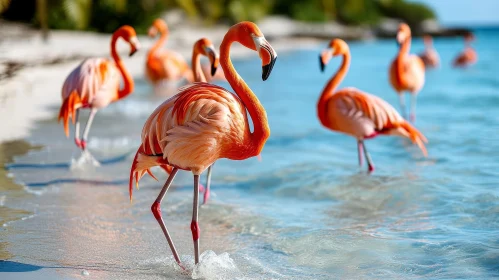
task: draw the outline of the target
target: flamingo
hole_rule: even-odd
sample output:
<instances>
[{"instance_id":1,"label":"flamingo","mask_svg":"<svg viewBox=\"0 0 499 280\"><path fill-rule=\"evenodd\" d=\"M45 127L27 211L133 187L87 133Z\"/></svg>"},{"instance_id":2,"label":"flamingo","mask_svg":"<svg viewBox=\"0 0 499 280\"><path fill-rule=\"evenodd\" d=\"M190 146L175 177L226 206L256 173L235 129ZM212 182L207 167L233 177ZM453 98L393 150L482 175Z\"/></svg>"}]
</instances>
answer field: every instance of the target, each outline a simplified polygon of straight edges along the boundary
<instances>
[{"instance_id":1,"label":"flamingo","mask_svg":"<svg viewBox=\"0 0 499 280\"><path fill-rule=\"evenodd\" d=\"M159 49L163 46L167 39L168 33L168 28L166 23L161 19L155 19L148 31L148 35L154 38L159 31L160 37L159 39L150 50L147 56L146 63L146 69L145 73L147 78L155 85L164 81L178 81L185 78L190 83L194 81L191 70L182 55L176 52L168 50Z\"/></svg>"},{"instance_id":2,"label":"flamingo","mask_svg":"<svg viewBox=\"0 0 499 280\"><path fill-rule=\"evenodd\" d=\"M409 139L419 147L425 156L427 156L427 152L424 145L427 141L425 136L400 116L400 114L390 105L382 99L376 96L363 92L358 89L352 87L336 90L336 89L345 76L348 70L350 62L350 53L349 48L346 42L340 39L333 39L325 50L321 53L320 58L321 71L324 71L326 65L333 56L342 56L343 60L342 64L337 72L326 85L319 100L317 105L318 117L322 125L328 129L352 136L357 139L358 147L358 155L359 165L362 166L363 162L363 153L364 151L369 173L374 172L374 165L365 145L364 140L371 139L380 135L394 135L404 137Z\"/></svg>"},{"instance_id":3,"label":"flamingo","mask_svg":"<svg viewBox=\"0 0 499 280\"><path fill-rule=\"evenodd\" d=\"M472 33L468 33L464 38L465 42L465 49L454 59L453 64L454 67L466 67L476 63L478 59L478 57L476 51L471 47L471 43L474 39L474 37Z\"/></svg>"},{"instance_id":4,"label":"flamingo","mask_svg":"<svg viewBox=\"0 0 499 280\"><path fill-rule=\"evenodd\" d=\"M409 54L411 42L411 31L408 25L404 23L400 23L397 35L397 41L400 47L398 54L391 64L389 71L391 84L399 96L401 112L403 116L407 119L405 109L405 96L403 95L404 91L409 91L411 94L411 106L410 121L415 123L416 113L416 96L423 87L425 79L425 66L423 61L419 56Z\"/></svg>"},{"instance_id":5,"label":"flamingo","mask_svg":"<svg viewBox=\"0 0 499 280\"><path fill-rule=\"evenodd\" d=\"M195 83L179 89L178 93L159 106L146 121L142 131L142 143L138 149L131 167L129 191L132 200L132 183L135 178L136 185L146 172L151 175L150 168L154 166L162 166L171 165L173 169L157 198L150 208L162 229L176 262L182 267L178 254L161 215L161 202L179 169L192 171L194 178L193 210L191 228L194 246L195 263L199 263L199 241L200 231L198 223L199 183L199 175L218 159L225 158L236 160L243 160L260 154L270 134L266 112L256 96L235 70L229 56L230 47L234 41L258 53L262 61L262 79L267 81L277 57L276 53L257 26L251 22L240 22L229 29L222 41L220 51L220 64L236 96L220 86L206 83ZM246 111L250 114L254 129L251 133Z\"/></svg>"},{"instance_id":6,"label":"flamingo","mask_svg":"<svg viewBox=\"0 0 499 280\"><path fill-rule=\"evenodd\" d=\"M433 41L431 36L427 35L425 35L423 40L424 40L425 49L419 56L422 60L424 62L425 66L430 68L434 68L438 67L440 61L438 53L436 51L433 46Z\"/></svg>"},{"instance_id":7,"label":"flamingo","mask_svg":"<svg viewBox=\"0 0 499 280\"><path fill-rule=\"evenodd\" d=\"M75 128L75 140L76 146L84 151L86 150L87 142L89 131L96 113L100 109L104 108L113 102L123 99L132 93L134 89L134 83L133 79L118 55L116 49L116 44L119 38L124 39L130 46L130 57L140 48L140 44L136 36L136 31L130 26L126 25L121 27L113 33L111 41L111 55L114 62L104 58L90 58L85 60L68 75L63 85L62 92L62 98L63 102L59 114L58 121L63 120L66 137L69 137L69 118L71 118ZM79 116L79 111L84 108L90 109L90 114L81 140L79 136L80 129ZM120 74L124 81L124 86L120 89Z\"/></svg>"}]
</instances>

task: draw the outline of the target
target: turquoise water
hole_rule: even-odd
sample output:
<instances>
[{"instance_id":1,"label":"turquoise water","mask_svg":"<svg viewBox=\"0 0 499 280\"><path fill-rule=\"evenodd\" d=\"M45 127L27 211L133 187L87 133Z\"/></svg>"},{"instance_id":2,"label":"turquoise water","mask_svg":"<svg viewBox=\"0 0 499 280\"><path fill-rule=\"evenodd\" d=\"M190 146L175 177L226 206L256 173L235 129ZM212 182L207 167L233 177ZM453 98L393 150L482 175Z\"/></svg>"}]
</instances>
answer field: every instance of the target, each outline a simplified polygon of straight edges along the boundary
<instances>
[{"instance_id":1,"label":"turquoise water","mask_svg":"<svg viewBox=\"0 0 499 280\"><path fill-rule=\"evenodd\" d=\"M357 167L356 140L321 128L316 115L316 103L323 86L341 62L339 58L333 59L324 73L320 73L317 57L321 48L281 53L269 81L261 82L260 63L256 56L235 63L236 68L257 94L268 113L271 135L263 151L261 163L255 158L239 162L221 160L216 163L213 176L213 196L210 204L201 207L200 215L202 263L193 270L191 235L189 230L192 198L192 177L186 172L181 172L163 203L163 213L183 260L190 265L188 273L181 273L175 265L161 231L149 209L166 178L161 170L153 170L161 182L144 179L131 204L128 199L127 179L132 156L99 167L11 169L16 181L25 185L26 197L4 197L3 206L30 211L22 219L4 225L6 249L14 256L8 260L28 267L66 278L80 278L84 271L97 278L114 279L202 278L215 279L368 279L470 278L481 279L499 277L499 144L497 107L499 103L499 31L476 31L477 40L474 44L480 61L469 69L453 69L450 65L453 58L464 47L460 38L436 39L435 46L441 57L442 67L427 72L425 85L418 98L417 126L428 138L428 159L406 140L390 137L380 137L366 142L377 168L372 176ZM110 159L137 148L143 122L161 101L150 97L152 89L139 77L136 94L98 113L90 135L89 148L97 159ZM394 40L351 43L352 63L350 71L341 87L352 86L379 96L398 108L398 99L388 82L388 67L397 50ZM72 141L64 139L62 126L56 123L55 117L38 125L29 141L45 145L44 149L16 159L17 163L60 163L80 156ZM422 51L422 40L413 41L412 53Z\"/></svg>"}]
</instances>

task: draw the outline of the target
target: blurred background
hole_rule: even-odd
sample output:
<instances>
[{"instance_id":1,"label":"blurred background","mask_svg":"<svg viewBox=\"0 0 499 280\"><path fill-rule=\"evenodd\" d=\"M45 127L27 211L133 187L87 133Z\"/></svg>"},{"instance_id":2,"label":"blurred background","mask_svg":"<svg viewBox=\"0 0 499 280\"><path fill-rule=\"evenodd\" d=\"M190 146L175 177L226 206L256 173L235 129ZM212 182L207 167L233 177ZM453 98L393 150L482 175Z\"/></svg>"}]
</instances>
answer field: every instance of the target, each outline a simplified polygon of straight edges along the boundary
<instances>
[{"instance_id":1,"label":"blurred background","mask_svg":"<svg viewBox=\"0 0 499 280\"><path fill-rule=\"evenodd\" d=\"M286 18L308 23L321 23L333 21L343 25L354 26L361 26L368 30L382 29L388 18L395 18L408 22L417 33L425 31L439 31L435 22L437 15L433 9L428 5L419 1L395 0L299 0L295 1L281 0L145 0L139 1L117 0L0 0L0 14L4 20L24 22L45 29L60 29L83 30L112 33L120 25L127 24L132 25L140 32L145 32L152 20L170 11L176 11L180 16L182 20L190 24L214 25L218 23L231 24L244 20L258 21L269 15L278 15Z\"/></svg>"}]
</instances>

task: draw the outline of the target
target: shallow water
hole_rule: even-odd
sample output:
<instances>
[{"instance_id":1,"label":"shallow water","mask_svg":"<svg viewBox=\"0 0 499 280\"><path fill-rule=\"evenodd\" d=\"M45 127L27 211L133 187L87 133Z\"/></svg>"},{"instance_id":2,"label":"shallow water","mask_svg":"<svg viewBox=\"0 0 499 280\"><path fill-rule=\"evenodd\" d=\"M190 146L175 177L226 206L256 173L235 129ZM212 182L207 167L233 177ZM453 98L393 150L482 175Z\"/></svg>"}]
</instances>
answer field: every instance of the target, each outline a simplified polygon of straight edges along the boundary
<instances>
[{"instance_id":1,"label":"shallow water","mask_svg":"<svg viewBox=\"0 0 499 280\"><path fill-rule=\"evenodd\" d=\"M19 219L3 224L1 250L9 253L8 262L0 262L0 275L15 278L21 270L25 277L47 277L79 278L86 274L101 279L138 279L188 278L227 279L342 279L490 278L499 277L499 162L498 115L499 68L497 64L499 36L498 31L477 31L475 46L479 55L479 64L464 70L451 69L450 63L456 53L462 49L462 39L436 39L435 44L444 65L427 73L427 82L418 99L417 126L427 137L429 157L424 159L418 149L402 139L382 137L366 142L377 168L374 174L369 175L357 166L356 143L354 139L322 129L316 117L315 105L324 84L340 63L339 57L333 60L322 75L317 60L320 49L280 53L270 80L260 81L260 63L256 57L235 63L236 68L254 90L267 110L272 133L263 151L261 163L255 158L239 162L219 160L214 167L212 200L200 210L202 264L193 269L193 252L189 227L192 207L192 177L186 172L181 172L162 205L166 221L180 254L189 267L186 274L176 266L161 231L149 209L167 176L160 170L153 170L160 182L147 178L143 179L140 190L135 190L133 203L129 203L127 181L132 156L120 157L137 148L143 122L161 101L151 97L151 88L139 78L136 94L99 112L91 131L89 147L96 159L118 159L96 168L88 165L78 168L11 168L16 183L24 184L21 196L5 191L0 206L17 211ZM366 43L351 43L352 67L341 87L352 86L379 95L398 109L398 100L388 82L387 68L396 51L395 42L389 40ZM64 138L62 126L57 124L55 118L39 123L29 141L46 147L15 159L17 163L39 164L66 163L80 156L72 141ZM420 39L413 41L413 52L419 52L423 47Z\"/></svg>"}]
</instances>

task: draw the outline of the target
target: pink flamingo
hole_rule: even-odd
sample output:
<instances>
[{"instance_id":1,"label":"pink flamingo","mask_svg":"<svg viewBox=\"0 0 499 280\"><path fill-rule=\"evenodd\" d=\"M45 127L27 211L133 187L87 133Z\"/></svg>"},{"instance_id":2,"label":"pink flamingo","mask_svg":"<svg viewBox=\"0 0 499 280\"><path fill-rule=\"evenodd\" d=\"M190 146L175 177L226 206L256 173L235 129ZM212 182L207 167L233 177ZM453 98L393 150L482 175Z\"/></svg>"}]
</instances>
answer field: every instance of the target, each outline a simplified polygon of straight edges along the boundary
<instances>
[{"instance_id":1,"label":"pink flamingo","mask_svg":"<svg viewBox=\"0 0 499 280\"><path fill-rule=\"evenodd\" d=\"M440 61L438 53L436 51L433 46L433 41L431 36L427 35L425 35L423 40L424 40L425 49L419 56L422 60L424 62L425 66L431 68L435 68L439 66Z\"/></svg>"},{"instance_id":2,"label":"pink flamingo","mask_svg":"<svg viewBox=\"0 0 499 280\"><path fill-rule=\"evenodd\" d=\"M182 55L176 52L168 50L161 50L161 48L167 40L168 32L167 24L162 19L155 19L147 34L151 37L155 37L159 31L160 35L160 38L149 51L146 62L146 76L154 85L163 81L178 81L184 78L190 83L194 81L191 70Z\"/></svg>"},{"instance_id":3,"label":"pink flamingo","mask_svg":"<svg viewBox=\"0 0 499 280\"><path fill-rule=\"evenodd\" d=\"M416 116L416 96L423 87L425 80L425 66L423 60L417 56L409 54L411 42L411 31L408 25L404 23L400 23L397 35L397 41L400 47L398 54L391 64L389 71L391 84L399 96L401 111L403 116L407 119L405 109L405 96L403 95L404 91L409 91L411 94L411 109L410 118L411 122L415 122Z\"/></svg>"},{"instance_id":4,"label":"pink flamingo","mask_svg":"<svg viewBox=\"0 0 499 280\"><path fill-rule=\"evenodd\" d=\"M130 174L130 200L132 196L132 183L135 177L136 184L146 172L151 174L149 169L154 166L173 166L172 170L158 197L152 205L151 210L161 227L176 261L182 267L178 254L161 215L160 204L179 169L190 170L194 176L194 192L191 228L194 246L195 263L199 263L199 240L200 232L198 223L199 179L200 174L218 159L225 158L236 160L242 160L259 155L270 134L266 112L256 96L235 70L229 56L230 47L235 41L250 49L258 52L262 62L262 79L265 80L269 77L277 56L275 52L256 25L250 22L241 22L231 27L222 41L220 63L229 83L237 95L235 95L221 87L206 83L195 83L180 89L178 94L167 100L155 110L145 123L142 133L142 142L133 161ZM250 114L254 129L251 133L246 111Z\"/></svg>"},{"instance_id":5,"label":"pink flamingo","mask_svg":"<svg viewBox=\"0 0 499 280\"><path fill-rule=\"evenodd\" d=\"M453 64L454 67L465 67L470 66L476 63L478 59L478 56L475 50L472 48L471 43L474 39L474 35L471 33L467 33L464 38L465 42L465 49L454 59Z\"/></svg>"},{"instance_id":6,"label":"pink flamingo","mask_svg":"<svg viewBox=\"0 0 499 280\"><path fill-rule=\"evenodd\" d=\"M69 138L69 118L72 118L73 124L75 124L75 142L77 146L83 150L86 150L88 135L94 117L98 110L107 106L111 103L123 99L133 92L134 88L134 82L117 53L116 48L116 43L120 37L130 44L130 57L139 49L140 45L135 31L132 27L125 25L116 30L112 36L111 43L111 55L114 62L104 58L92 58L84 60L78 67L73 70L65 80L62 90L62 96L63 102L60 110L58 120L63 120L65 133ZM91 110L88 120L81 139L79 137L80 124L79 121L79 111L83 108L87 108ZM120 75L124 81L124 87L119 89Z\"/></svg>"},{"instance_id":7,"label":"pink flamingo","mask_svg":"<svg viewBox=\"0 0 499 280\"><path fill-rule=\"evenodd\" d=\"M342 56L343 60L342 64L337 72L326 85L318 102L317 107L318 117L322 125L331 130L346 134L356 138L358 143L358 155L359 165L362 167L364 151L369 173L374 171L374 165L364 143L364 140L371 139L380 135L394 135L409 138L413 143L417 144L426 157L427 152L423 142L428 142L423 134L402 118L394 108L379 97L366 93L352 87L336 90L341 81L343 80L348 70L350 62L350 53L348 45L342 39L333 39L330 43L328 48L323 51L320 56L321 70L324 71L325 66L333 56Z\"/></svg>"}]
</instances>

